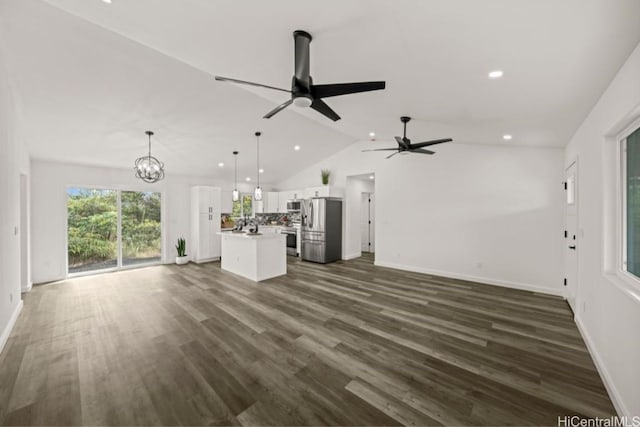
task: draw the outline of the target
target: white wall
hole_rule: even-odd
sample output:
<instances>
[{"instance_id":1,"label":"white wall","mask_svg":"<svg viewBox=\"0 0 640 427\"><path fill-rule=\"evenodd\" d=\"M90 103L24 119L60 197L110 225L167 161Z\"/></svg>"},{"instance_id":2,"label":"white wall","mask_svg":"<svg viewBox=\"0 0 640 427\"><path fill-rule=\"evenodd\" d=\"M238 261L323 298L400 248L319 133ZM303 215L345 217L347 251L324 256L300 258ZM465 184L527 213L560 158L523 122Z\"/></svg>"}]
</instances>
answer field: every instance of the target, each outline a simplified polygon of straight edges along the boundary
<instances>
[{"instance_id":1,"label":"white wall","mask_svg":"<svg viewBox=\"0 0 640 427\"><path fill-rule=\"evenodd\" d=\"M32 177L31 181L32 227L31 241L32 251L32 279L34 283L42 283L66 278L66 223L67 219L66 190L68 186L76 186L153 191L161 191L163 200L164 246L163 261L172 262L175 256L174 243L179 236L190 236L190 187L194 185L208 185L232 189L233 183L214 181L208 178L183 176L167 173L165 179L155 184L145 184L134 176L133 169L119 169L68 164L38 160L33 160L31 164ZM251 187L245 184L239 184L241 191L252 191Z\"/></svg>"},{"instance_id":2,"label":"white wall","mask_svg":"<svg viewBox=\"0 0 640 427\"><path fill-rule=\"evenodd\" d=\"M640 44L635 50L566 147L565 165L569 165L573 160L578 159L578 191L579 225L578 245L579 285L577 290L576 319L599 367L620 414L640 415L640 284L634 286L617 278L616 256L618 233L615 226L616 220L617 192L615 186L618 160L615 154L616 136L621 129L640 117Z\"/></svg>"},{"instance_id":3,"label":"white wall","mask_svg":"<svg viewBox=\"0 0 640 427\"><path fill-rule=\"evenodd\" d=\"M21 171L28 173L28 165L25 167L26 151L21 140L19 109L17 101L10 82L10 76L6 66L3 46L0 46L0 352L4 346L14 322L22 306L20 287L20 257L21 249L20 245L19 210L20 205L19 188L19 178Z\"/></svg>"},{"instance_id":4,"label":"white wall","mask_svg":"<svg viewBox=\"0 0 640 427\"><path fill-rule=\"evenodd\" d=\"M511 147L506 146L451 144L438 146L436 156L400 155L385 161L385 153L362 153L361 149L390 146L396 143L389 141L361 141L278 184L278 188L291 189L317 185L321 167L332 170L332 185L345 188L347 176L374 172L376 200L376 264L473 280L558 294L562 293L563 267L562 263L563 191L563 151L559 149ZM353 252L350 246L342 249L345 256Z\"/></svg>"}]
</instances>

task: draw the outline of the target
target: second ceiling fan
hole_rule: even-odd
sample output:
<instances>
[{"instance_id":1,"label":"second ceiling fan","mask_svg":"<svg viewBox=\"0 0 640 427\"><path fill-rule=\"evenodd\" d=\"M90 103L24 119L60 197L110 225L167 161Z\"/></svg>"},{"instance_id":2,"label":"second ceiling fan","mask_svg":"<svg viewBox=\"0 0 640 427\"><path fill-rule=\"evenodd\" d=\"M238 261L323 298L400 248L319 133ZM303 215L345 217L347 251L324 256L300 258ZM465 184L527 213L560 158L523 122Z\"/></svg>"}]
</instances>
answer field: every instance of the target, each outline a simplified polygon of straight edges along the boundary
<instances>
[{"instance_id":1,"label":"second ceiling fan","mask_svg":"<svg viewBox=\"0 0 640 427\"><path fill-rule=\"evenodd\" d=\"M395 139L398 145L397 147L391 148L372 149L362 150L363 152L372 151L396 151L385 158L387 159L403 152L416 153L431 155L435 154L435 152L424 149L424 147L454 141L450 138L440 139L417 143L411 143L411 141L406 135L406 127L411 118L407 116L402 116L400 119L404 126L403 137L395 136Z\"/></svg>"},{"instance_id":2,"label":"second ceiling fan","mask_svg":"<svg viewBox=\"0 0 640 427\"><path fill-rule=\"evenodd\" d=\"M340 116L321 99L325 98L350 94L385 89L385 81L379 81L315 85L310 74L310 43L312 39L310 34L301 30L293 32L295 47L294 73L290 90L275 87L257 83L223 77L215 76L216 80L261 87L290 93L291 98L268 113L263 117L268 119L292 104L302 107L310 107L334 121L340 120Z\"/></svg>"}]
</instances>

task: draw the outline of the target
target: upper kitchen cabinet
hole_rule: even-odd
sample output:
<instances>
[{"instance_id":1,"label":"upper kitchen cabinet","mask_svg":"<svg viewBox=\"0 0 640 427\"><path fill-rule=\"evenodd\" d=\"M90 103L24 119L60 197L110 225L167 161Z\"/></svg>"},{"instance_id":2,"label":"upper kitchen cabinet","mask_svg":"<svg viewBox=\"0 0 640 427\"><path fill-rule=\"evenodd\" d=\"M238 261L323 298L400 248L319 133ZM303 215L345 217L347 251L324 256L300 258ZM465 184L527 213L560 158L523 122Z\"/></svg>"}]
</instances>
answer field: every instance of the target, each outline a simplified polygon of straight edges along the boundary
<instances>
[{"instance_id":1,"label":"upper kitchen cabinet","mask_svg":"<svg viewBox=\"0 0 640 427\"><path fill-rule=\"evenodd\" d=\"M264 193L263 195L263 199L257 202L254 198L252 203L253 205L253 212L254 214L259 213L267 213L265 200Z\"/></svg>"},{"instance_id":2,"label":"upper kitchen cabinet","mask_svg":"<svg viewBox=\"0 0 640 427\"><path fill-rule=\"evenodd\" d=\"M304 191L304 198L307 199L315 197L343 197L342 191L338 188L327 185L306 188Z\"/></svg>"},{"instance_id":3,"label":"upper kitchen cabinet","mask_svg":"<svg viewBox=\"0 0 640 427\"><path fill-rule=\"evenodd\" d=\"M205 186L196 186L191 188L191 195L192 211L196 211L199 213L222 213L221 198L221 192L220 188Z\"/></svg>"},{"instance_id":4,"label":"upper kitchen cabinet","mask_svg":"<svg viewBox=\"0 0 640 427\"><path fill-rule=\"evenodd\" d=\"M221 213L232 213L233 209L232 191L230 190L222 190L221 193Z\"/></svg>"},{"instance_id":5,"label":"upper kitchen cabinet","mask_svg":"<svg viewBox=\"0 0 640 427\"><path fill-rule=\"evenodd\" d=\"M284 212L280 210L279 199L279 193L277 192L267 192L266 195L266 199L265 197L266 202L265 209L267 213L273 213Z\"/></svg>"}]
</instances>

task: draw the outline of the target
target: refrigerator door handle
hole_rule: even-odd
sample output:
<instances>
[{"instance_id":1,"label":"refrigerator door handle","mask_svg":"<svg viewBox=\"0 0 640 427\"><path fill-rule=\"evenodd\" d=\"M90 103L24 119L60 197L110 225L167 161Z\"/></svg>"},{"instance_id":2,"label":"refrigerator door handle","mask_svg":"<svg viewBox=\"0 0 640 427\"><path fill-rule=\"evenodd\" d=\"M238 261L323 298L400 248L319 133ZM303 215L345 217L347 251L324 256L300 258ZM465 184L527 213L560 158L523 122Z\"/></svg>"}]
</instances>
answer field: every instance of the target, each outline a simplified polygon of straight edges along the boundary
<instances>
[{"instance_id":1,"label":"refrigerator door handle","mask_svg":"<svg viewBox=\"0 0 640 427\"><path fill-rule=\"evenodd\" d=\"M311 228L315 228L314 219L313 203L310 199L309 204L310 217Z\"/></svg>"}]
</instances>

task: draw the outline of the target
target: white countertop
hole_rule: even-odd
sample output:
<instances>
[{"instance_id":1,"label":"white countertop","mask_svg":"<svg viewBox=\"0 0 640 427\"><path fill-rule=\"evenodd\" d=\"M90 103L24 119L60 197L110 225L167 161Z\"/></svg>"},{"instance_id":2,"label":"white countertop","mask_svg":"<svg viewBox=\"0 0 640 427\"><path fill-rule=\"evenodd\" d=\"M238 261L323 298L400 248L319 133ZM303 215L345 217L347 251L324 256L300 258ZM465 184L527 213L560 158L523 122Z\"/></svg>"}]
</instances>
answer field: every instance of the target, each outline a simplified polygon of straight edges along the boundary
<instances>
[{"instance_id":1,"label":"white countertop","mask_svg":"<svg viewBox=\"0 0 640 427\"><path fill-rule=\"evenodd\" d=\"M286 236L282 234L278 233L262 233L258 234L244 233L234 233L230 231L224 232L217 232L217 234L221 236L225 236L242 239L269 239L286 238Z\"/></svg>"}]
</instances>

